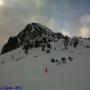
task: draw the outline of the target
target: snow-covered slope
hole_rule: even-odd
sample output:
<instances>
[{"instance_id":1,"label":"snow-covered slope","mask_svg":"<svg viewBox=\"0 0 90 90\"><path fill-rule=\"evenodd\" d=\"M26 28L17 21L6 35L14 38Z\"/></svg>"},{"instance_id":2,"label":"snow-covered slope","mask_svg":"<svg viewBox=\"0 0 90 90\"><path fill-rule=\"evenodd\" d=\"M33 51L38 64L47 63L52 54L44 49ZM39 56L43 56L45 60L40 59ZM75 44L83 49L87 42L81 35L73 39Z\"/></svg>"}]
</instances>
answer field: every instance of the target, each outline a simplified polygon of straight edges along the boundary
<instances>
[{"instance_id":1,"label":"snow-covered slope","mask_svg":"<svg viewBox=\"0 0 90 90\"><path fill-rule=\"evenodd\" d=\"M83 38L79 39L79 45L76 47L70 46L69 44L68 49L65 49L63 41L65 40L63 39L58 39L60 40L50 42L51 48L49 48L45 47L45 51L42 51L42 47L35 48L29 49L28 53L26 55L23 49L22 48L24 47L21 47L17 49L7 53L0 56L0 85L4 86L7 85L14 87L14 86L19 85L22 87L22 90L90 90L90 69L89 71L90 63L90 41L87 39L81 39ZM54 62L52 61L50 60L54 60ZM46 51L49 50L49 52ZM88 45L89 47L86 46ZM65 59L62 59L63 58Z\"/></svg>"}]
</instances>

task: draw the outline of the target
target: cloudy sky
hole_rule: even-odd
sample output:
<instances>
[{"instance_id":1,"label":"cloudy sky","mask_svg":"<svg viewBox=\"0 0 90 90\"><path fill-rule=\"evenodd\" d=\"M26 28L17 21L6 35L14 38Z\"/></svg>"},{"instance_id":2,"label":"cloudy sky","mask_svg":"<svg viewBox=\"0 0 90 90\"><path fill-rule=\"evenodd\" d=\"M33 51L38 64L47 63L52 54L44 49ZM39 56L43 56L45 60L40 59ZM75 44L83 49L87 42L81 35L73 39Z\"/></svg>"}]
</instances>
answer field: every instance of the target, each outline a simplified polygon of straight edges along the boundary
<instances>
[{"instance_id":1,"label":"cloudy sky","mask_svg":"<svg viewBox=\"0 0 90 90\"><path fill-rule=\"evenodd\" d=\"M11 36L15 35L19 32L25 27L27 23L36 22L38 22L46 26L54 31L59 32L61 32L67 35L72 36L76 35L84 37L89 37L90 35L90 0L0 0L0 44L1 46L7 41L9 36Z\"/></svg>"}]
</instances>

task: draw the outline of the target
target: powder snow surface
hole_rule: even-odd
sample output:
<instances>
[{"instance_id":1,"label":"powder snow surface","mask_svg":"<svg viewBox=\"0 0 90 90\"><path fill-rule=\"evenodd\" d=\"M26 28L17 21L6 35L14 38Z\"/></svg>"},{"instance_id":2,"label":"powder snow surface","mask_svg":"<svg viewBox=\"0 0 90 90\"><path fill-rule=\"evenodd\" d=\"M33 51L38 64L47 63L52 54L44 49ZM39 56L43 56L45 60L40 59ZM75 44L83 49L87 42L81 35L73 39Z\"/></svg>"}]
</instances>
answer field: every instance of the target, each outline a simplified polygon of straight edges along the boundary
<instances>
[{"instance_id":1,"label":"powder snow surface","mask_svg":"<svg viewBox=\"0 0 90 90\"><path fill-rule=\"evenodd\" d=\"M88 43L90 46L90 43L86 41L84 41L83 45L79 45L77 48L69 47L69 49L67 50L63 50L62 52L63 44L61 39L59 42L52 42L51 44L52 48L50 51L50 53L47 53L40 48L34 48L30 50L29 51L27 55L26 55L22 49L22 47L0 56L0 81L0 86L5 85L13 86L18 85L22 86L22 90L90 90L90 49L84 48L83 46ZM58 59L60 62L61 60L61 57L65 57L67 62L66 64L60 63L60 65L57 65L57 62L53 63L51 62L51 58ZM73 61L69 61L68 57L70 56L73 57ZM47 72L45 72L45 70L47 67ZM4 62L4 64L1 63L3 60ZM56 47L56 51L55 49Z\"/></svg>"}]
</instances>

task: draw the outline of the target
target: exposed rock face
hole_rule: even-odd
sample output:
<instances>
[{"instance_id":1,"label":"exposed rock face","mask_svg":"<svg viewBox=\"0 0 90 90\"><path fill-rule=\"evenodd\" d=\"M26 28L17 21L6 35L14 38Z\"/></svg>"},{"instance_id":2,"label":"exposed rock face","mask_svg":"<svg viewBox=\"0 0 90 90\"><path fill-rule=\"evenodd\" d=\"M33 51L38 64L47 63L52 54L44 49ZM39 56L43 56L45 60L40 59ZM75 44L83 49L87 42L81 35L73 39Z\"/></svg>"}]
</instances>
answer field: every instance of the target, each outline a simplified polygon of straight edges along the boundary
<instances>
[{"instance_id":1,"label":"exposed rock face","mask_svg":"<svg viewBox=\"0 0 90 90\"><path fill-rule=\"evenodd\" d=\"M7 44L4 45L2 49L1 54L8 52L19 47L19 46L18 42L17 37L10 37L7 43Z\"/></svg>"},{"instance_id":2,"label":"exposed rock face","mask_svg":"<svg viewBox=\"0 0 90 90\"><path fill-rule=\"evenodd\" d=\"M27 25L26 25L25 29L20 32L17 36L11 37L9 38L8 42L4 45L2 49L1 54L3 54L10 51L15 49L21 46L23 46L28 47L26 46L33 47L38 47L42 45L44 43L48 42L49 40L49 42L55 39L56 38L60 39L61 38L64 36L60 33L56 33L52 31L46 27L38 23L32 23Z\"/></svg>"}]
</instances>

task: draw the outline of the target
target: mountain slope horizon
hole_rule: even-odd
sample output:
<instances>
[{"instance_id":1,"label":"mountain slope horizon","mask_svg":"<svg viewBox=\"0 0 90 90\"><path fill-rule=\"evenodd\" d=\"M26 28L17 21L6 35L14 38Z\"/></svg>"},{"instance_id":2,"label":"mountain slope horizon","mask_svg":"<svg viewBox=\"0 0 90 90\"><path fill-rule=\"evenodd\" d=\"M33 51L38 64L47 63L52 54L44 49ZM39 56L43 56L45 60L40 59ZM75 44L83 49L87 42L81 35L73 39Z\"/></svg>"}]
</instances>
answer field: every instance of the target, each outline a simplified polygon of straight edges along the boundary
<instances>
[{"instance_id":1,"label":"mountain slope horizon","mask_svg":"<svg viewBox=\"0 0 90 90\"><path fill-rule=\"evenodd\" d=\"M64 35L60 33L56 33L51 30L48 28L38 23L34 23L34 22L30 24L27 24L25 28L15 36L9 38L7 43L5 44L4 45L1 51L1 54L3 54L15 49L25 45L26 44L32 45L31 44L35 45L35 43L38 39L39 43L40 41L42 45L43 42L43 39L46 39L46 41L51 41L55 39L56 38L60 38L64 36Z\"/></svg>"}]
</instances>

